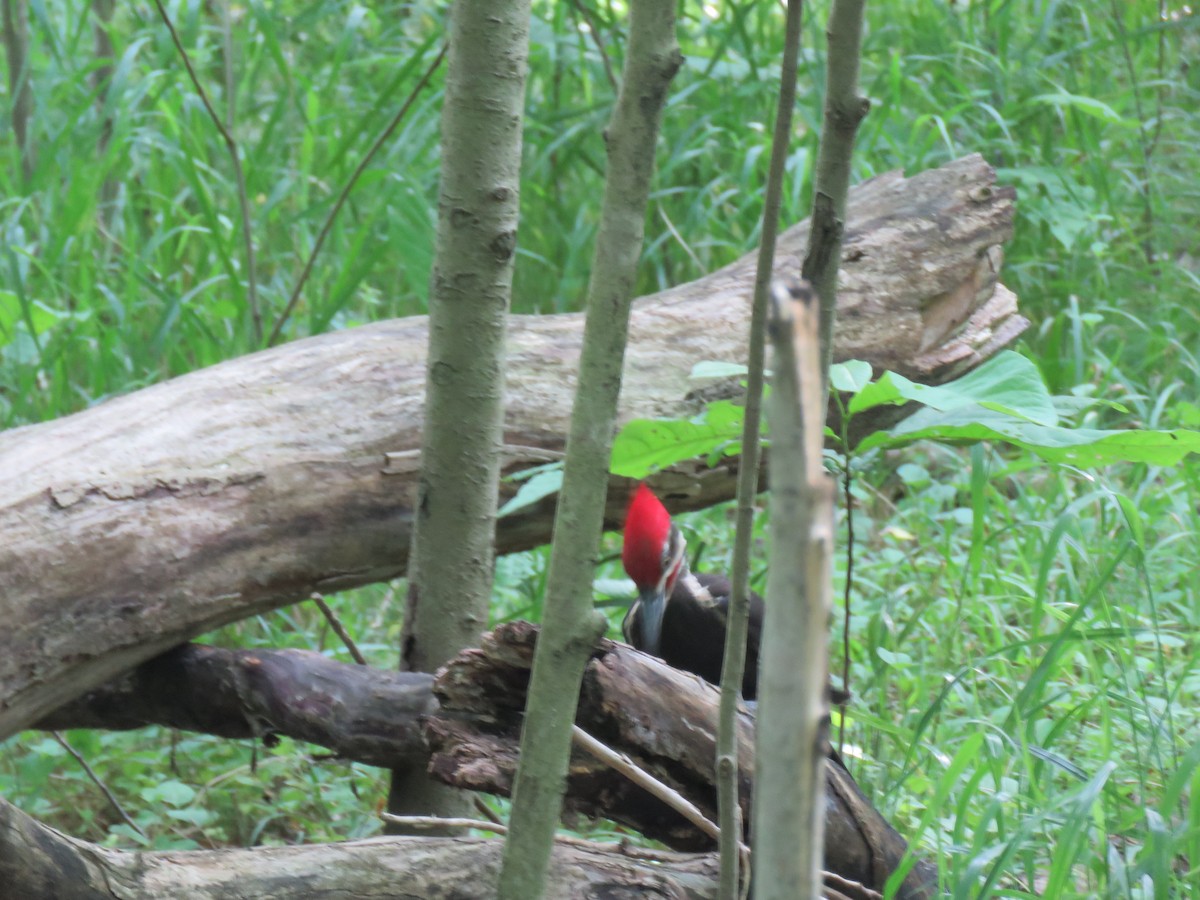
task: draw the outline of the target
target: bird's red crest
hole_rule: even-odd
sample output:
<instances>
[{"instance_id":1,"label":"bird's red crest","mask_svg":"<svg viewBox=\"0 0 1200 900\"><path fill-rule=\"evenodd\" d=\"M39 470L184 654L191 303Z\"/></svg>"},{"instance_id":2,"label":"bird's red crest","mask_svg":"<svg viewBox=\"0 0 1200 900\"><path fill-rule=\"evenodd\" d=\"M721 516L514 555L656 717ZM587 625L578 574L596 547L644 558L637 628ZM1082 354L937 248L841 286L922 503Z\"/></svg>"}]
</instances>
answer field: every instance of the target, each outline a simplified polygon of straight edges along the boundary
<instances>
[{"instance_id":1,"label":"bird's red crest","mask_svg":"<svg viewBox=\"0 0 1200 900\"><path fill-rule=\"evenodd\" d=\"M638 586L654 585L662 578L663 554L670 532L671 520L666 509L649 488L643 482L638 487L629 505L625 524L622 560L627 573Z\"/></svg>"}]
</instances>

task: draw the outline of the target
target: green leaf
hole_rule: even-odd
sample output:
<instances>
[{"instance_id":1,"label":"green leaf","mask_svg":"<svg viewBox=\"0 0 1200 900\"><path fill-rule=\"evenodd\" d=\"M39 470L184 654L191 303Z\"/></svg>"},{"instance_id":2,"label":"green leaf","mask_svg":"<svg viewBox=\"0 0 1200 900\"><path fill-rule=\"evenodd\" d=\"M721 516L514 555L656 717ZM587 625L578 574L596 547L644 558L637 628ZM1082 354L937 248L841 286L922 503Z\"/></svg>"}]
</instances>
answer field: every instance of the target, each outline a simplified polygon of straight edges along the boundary
<instances>
[{"instance_id":1,"label":"green leaf","mask_svg":"<svg viewBox=\"0 0 1200 900\"><path fill-rule=\"evenodd\" d=\"M896 448L921 439L948 441L1003 441L1028 450L1049 461L1068 463L1087 468L1122 462L1137 462L1163 466L1175 465L1190 453L1200 453L1200 432L1183 430L1162 431L1078 429L1039 425L981 405L977 405L940 413L926 409L903 422L890 432L877 432L860 442L859 452L877 448Z\"/></svg>"},{"instance_id":2,"label":"green leaf","mask_svg":"<svg viewBox=\"0 0 1200 900\"><path fill-rule=\"evenodd\" d=\"M701 415L691 420L657 419L640 419L629 422L617 435L613 448L610 469L615 474L632 478L642 478L652 472L679 462L716 453L728 455L739 451L745 409L726 400L709 404Z\"/></svg>"},{"instance_id":3,"label":"green leaf","mask_svg":"<svg viewBox=\"0 0 1200 900\"><path fill-rule=\"evenodd\" d=\"M169 818L186 822L197 827L204 827L211 823L215 817L215 813L203 807L195 806L182 809L174 809L167 812Z\"/></svg>"},{"instance_id":4,"label":"green leaf","mask_svg":"<svg viewBox=\"0 0 1200 900\"><path fill-rule=\"evenodd\" d=\"M976 405L1044 425L1057 425L1058 415L1054 403L1035 364L1013 351L1004 351L982 366L959 379L946 385L934 386L920 385L896 373L886 372L877 382L864 386L851 401L848 410L851 415L885 404L895 405L911 401L919 402L935 411L948 411ZM919 413L905 421L910 423L923 413Z\"/></svg>"},{"instance_id":5,"label":"green leaf","mask_svg":"<svg viewBox=\"0 0 1200 900\"><path fill-rule=\"evenodd\" d=\"M193 788L177 780L168 780L140 791L142 798L149 803L161 802L174 807L184 807L195 799L196 793Z\"/></svg>"},{"instance_id":6,"label":"green leaf","mask_svg":"<svg viewBox=\"0 0 1200 900\"><path fill-rule=\"evenodd\" d=\"M1074 94L1064 91L1040 95L1033 97L1030 102L1062 108L1071 108L1091 117L1113 124L1125 126L1133 126L1137 124L1124 118L1110 106L1095 98Z\"/></svg>"},{"instance_id":7,"label":"green leaf","mask_svg":"<svg viewBox=\"0 0 1200 900\"><path fill-rule=\"evenodd\" d=\"M858 393L871 382L872 368L869 363L859 360L849 360L843 363L832 364L830 368L830 384L836 390L843 392Z\"/></svg>"},{"instance_id":8,"label":"green leaf","mask_svg":"<svg viewBox=\"0 0 1200 900\"><path fill-rule=\"evenodd\" d=\"M553 468L547 468L525 481L517 493L498 510L497 517L502 518L539 501L543 498L560 490L562 485L563 473L561 463L552 463Z\"/></svg>"}]
</instances>

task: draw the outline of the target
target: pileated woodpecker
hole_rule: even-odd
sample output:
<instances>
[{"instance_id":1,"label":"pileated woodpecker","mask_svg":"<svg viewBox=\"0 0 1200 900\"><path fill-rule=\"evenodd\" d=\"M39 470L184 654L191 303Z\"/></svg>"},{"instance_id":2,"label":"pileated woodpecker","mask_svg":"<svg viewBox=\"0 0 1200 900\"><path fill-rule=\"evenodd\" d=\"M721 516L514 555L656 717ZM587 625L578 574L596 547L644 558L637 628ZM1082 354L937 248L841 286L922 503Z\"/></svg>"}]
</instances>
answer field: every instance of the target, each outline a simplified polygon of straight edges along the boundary
<instances>
[{"instance_id":1,"label":"pileated woodpecker","mask_svg":"<svg viewBox=\"0 0 1200 900\"><path fill-rule=\"evenodd\" d=\"M625 639L633 646L662 659L671 666L694 673L712 684L719 684L723 661L727 613L731 595L731 582L722 575L690 572L685 556L686 543L680 529L671 520L666 509L645 484L640 484L628 507L622 557L625 570L638 587L639 595L622 624ZM749 628L742 692L744 700L756 700L759 648L764 609L762 598L751 592Z\"/></svg>"},{"instance_id":2,"label":"pileated woodpecker","mask_svg":"<svg viewBox=\"0 0 1200 900\"><path fill-rule=\"evenodd\" d=\"M676 668L694 673L714 685L719 684L722 670L728 608L732 591L730 580L722 575L690 572L685 555L686 543L679 528L671 520L668 511L645 484L640 484L630 503L626 519L622 557L625 570L637 587L640 594L621 625L626 639L634 647L658 657ZM742 688L743 700L756 701L760 639L765 610L763 599L751 591L746 656ZM848 702L850 693L827 683L827 699L836 706Z\"/></svg>"}]
</instances>

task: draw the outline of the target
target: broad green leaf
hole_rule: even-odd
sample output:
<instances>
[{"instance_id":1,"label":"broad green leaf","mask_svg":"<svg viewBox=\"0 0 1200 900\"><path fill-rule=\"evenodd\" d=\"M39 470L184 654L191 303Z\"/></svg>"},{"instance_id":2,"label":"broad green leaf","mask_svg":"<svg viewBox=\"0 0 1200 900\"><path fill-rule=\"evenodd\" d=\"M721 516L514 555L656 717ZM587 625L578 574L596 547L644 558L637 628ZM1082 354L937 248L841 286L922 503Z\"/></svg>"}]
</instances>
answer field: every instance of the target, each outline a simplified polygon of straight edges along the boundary
<instances>
[{"instance_id":1,"label":"broad green leaf","mask_svg":"<svg viewBox=\"0 0 1200 900\"><path fill-rule=\"evenodd\" d=\"M613 448L610 469L614 474L634 478L641 478L652 472L679 462L716 453L729 454L740 450L744 408L726 400L710 403L701 415L691 420L643 419L630 421L617 435Z\"/></svg>"},{"instance_id":2,"label":"broad green leaf","mask_svg":"<svg viewBox=\"0 0 1200 900\"><path fill-rule=\"evenodd\" d=\"M563 474L561 463L552 463L553 468L547 468L532 477L527 479L515 495L498 510L497 517L503 517L538 502L543 498L560 490L562 485Z\"/></svg>"},{"instance_id":3,"label":"broad green leaf","mask_svg":"<svg viewBox=\"0 0 1200 900\"><path fill-rule=\"evenodd\" d=\"M1038 425L986 407L976 405L941 413L924 409L889 432L878 432L864 439L858 447L859 452L881 447L894 448L922 439L971 442L982 440L1004 441L1026 449L1049 461L1069 463L1083 467L1093 467L1122 462L1138 462L1164 466L1174 465L1190 453L1200 453L1200 432L1183 430L1170 431L1105 430Z\"/></svg>"},{"instance_id":4,"label":"broad green leaf","mask_svg":"<svg viewBox=\"0 0 1200 900\"><path fill-rule=\"evenodd\" d=\"M1004 351L984 365L949 384L937 386L920 385L896 373L886 372L877 382L865 386L850 402L849 411L852 415L880 405L917 401L936 411L942 412L977 405L1042 425L1057 425L1058 415L1054 403L1036 366L1029 360L1012 351Z\"/></svg>"},{"instance_id":5,"label":"broad green leaf","mask_svg":"<svg viewBox=\"0 0 1200 900\"><path fill-rule=\"evenodd\" d=\"M151 803L160 801L170 806L181 807L188 805L195 799L196 791L191 787L177 780L168 780L154 786L144 789L141 793L143 799Z\"/></svg>"},{"instance_id":6,"label":"broad green leaf","mask_svg":"<svg viewBox=\"0 0 1200 900\"><path fill-rule=\"evenodd\" d=\"M830 384L836 391L855 393L859 392L870 382L872 374L872 368L869 363L859 360L849 360L843 363L832 364L830 368Z\"/></svg>"}]
</instances>

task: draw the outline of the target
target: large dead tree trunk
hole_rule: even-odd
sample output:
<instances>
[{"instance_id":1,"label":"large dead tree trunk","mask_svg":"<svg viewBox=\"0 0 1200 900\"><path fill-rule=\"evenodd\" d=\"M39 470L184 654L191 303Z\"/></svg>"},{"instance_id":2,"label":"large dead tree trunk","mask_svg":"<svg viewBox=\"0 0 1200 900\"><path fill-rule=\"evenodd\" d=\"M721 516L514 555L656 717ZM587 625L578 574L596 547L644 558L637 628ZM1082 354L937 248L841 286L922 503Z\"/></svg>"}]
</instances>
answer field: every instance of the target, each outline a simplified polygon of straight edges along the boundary
<instances>
[{"instance_id":1,"label":"large dead tree trunk","mask_svg":"<svg viewBox=\"0 0 1200 900\"><path fill-rule=\"evenodd\" d=\"M489 900L494 897L503 841L493 838L391 838L305 846L182 852L133 852L113 850L62 835L0 800L0 890L5 898L28 900L238 900L251 897L296 900L317 897L389 898L412 897L433 900ZM584 845L559 842L554 848L547 885L550 897L656 897L673 900L716 898L716 865L715 856L647 851L611 845Z\"/></svg>"},{"instance_id":2,"label":"large dead tree trunk","mask_svg":"<svg viewBox=\"0 0 1200 900\"><path fill-rule=\"evenodd\" d=\"M436 778L459 787L505 796L511 792L536 626L514 622L485 635L479 649L466 650L439 674L435 693L433 676L341 664L304 651L232 651L197 645L181 647L92 692L37 723L38 728L127 728L158 724L232 737L280 734L321 744L343 759L382 766L421 761ZM601 640L585 672L577 724L675 789L711 817L716 803L713 767L719 694L715 687L622 644ZM825 869L843 879L879 890L904 854L907 845L864 796L832 750L827 781ZM572 760L564 809L568 816L602 817L621 822L680 851L707 851L713 842L670 808L588 754L576 753ZM754 769L753 717L746 711L739 720L740 791L746 824L751 821ZM911 900L928 896L937 874L927 863L919 862L898 896ZM418 736L423 726L428 744Z\"/></svg>"},{"instance_id":3,"label":"large dead tree trunk","mask_svg":"<svg viewBox=\"0 0 1200 900\"><path fill-rule=\"evenodd\" d=\"M96 406L73 416L0 434L0 620L0 740L92 687L206 630L310 595L394 577L405 570L424 384L425 319L414 317L328 334L224 363ZM835 356L861 358L925 382L942 381L973 367L1024 330L1013 295L997 281L1001 243L1012 234L1012 191L995 187L993 172L977 155L907 179L895 172L859 186L851 195ZM696 361L744 359L753 258L748 257L702 279L638 301L633 313L621 408L622 419L692 413L708 394L688 378ZM566 431L581 334L580 316L514 317L509 340L506 434L507 469L558 458ZM689 464L650 479L673 511L710 504L733 496L736 460L711 469ZM535 545L550 538L552 501L501 520L496 543L501 552ZM776 267L780 275L798 272L808 227L802 223L780 238ZM610 490L609 519L615 524L625 498Z\"/></svg>"}]
</instances>

